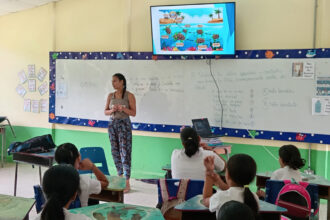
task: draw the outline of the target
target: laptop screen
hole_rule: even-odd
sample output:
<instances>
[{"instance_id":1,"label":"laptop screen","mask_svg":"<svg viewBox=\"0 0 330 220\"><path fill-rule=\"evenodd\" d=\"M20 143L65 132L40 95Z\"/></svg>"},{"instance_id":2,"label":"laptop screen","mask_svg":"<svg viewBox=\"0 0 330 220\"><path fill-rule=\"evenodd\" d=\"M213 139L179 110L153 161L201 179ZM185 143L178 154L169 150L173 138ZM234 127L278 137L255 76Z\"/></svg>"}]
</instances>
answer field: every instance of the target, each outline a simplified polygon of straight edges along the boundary
<instances>
[{"instance_id":1,"label":"laptop screen","mask_svg":"<svg viewBox=\"0 0 330 220\"><path fill-rule=\"evenodd\" d=\"M210 135L212 134L210 126L207 118L203 119L193 119L192 121L194 130L195 129L197 133L197 134L201 136Z\"/></svg>"}]
</instances>

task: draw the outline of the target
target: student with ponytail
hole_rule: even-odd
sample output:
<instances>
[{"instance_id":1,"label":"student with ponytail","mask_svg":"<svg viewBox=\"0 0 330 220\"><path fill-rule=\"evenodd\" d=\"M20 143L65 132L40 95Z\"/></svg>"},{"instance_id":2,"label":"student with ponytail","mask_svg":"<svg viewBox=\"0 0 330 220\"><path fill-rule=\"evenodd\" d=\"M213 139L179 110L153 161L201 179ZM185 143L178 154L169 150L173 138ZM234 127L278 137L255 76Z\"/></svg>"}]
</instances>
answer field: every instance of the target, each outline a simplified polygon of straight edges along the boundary
<instances>
[{"instance_id":1,"label":"student with ponytail","mask_svg":"<svg viewBox=\"0 0 330 220\"><path fill-rule=\"evenodd\" d=\"M77 195L79 187L79 175L77 171L70 165L57 165L50 168L45 172L42 185L43 191L46 197L46 203L41 213L39 213L35 220L90 220L90 218L84 215L71 213L67 210L70 205L72 201L74 201Z\"/></svg>"},{"instance_id":2,"label":"student with ponytail","mask_svg":"<svg viewBox=\"0 0 330 220\"><path fill-rule=\"evenodd\" d=\"M253 158L248 155L244 154L237 154L229 158L227 165L225 176L226 178L226 182L225 184L218 174L214 173L214 157L211 156L204 159L204 164L206 168L205 182L203 192L203 201L204 205L208 207L211 212L216 212L217 217L221 206L227 202L233 200L245 203L252 210L254 214L257 219L259 218L259 212L258 199L257 195L251 192L248 185L252 182L255 177L256 173L256 164ZM213 185L217 185L219 188L217 192L212 195L212 189Z\"/></svg>"},{"instance_id":3,"label":"student with ponytail","mask_svg":"<svg viewBox=\"0 0 330 220\"><path fill-rule=\"evenodd\" d=\"M115 73L112 78L112 84L115 92L109 94L106 103L105 107L104 114L110 117L108 128L109 137L111 144L111 150L114 162L119 176L125 175L126 181L126 188L123 192L128 192L130 189L130 182L129 182L131 171L131 163L132 141L132 137L131 122L129 116L136 116L136 103L134 95L130 92L126 90L127 88L126 83L126 79L123 74L119 73Z\"/></svg>"},{"instance_id":4,"label":"student with ponytail","mask_svg":"<svg viewBox=\"0 0 330 220\"><path fill-rule=\"evenodd\" d=\"M177 149L172 152L171 163L172 177L176 179L190 179L203 180L205 175L205 168L203 165L204 158L210 156L214 156L214 167L216 171L222 171L225 166L225 162L222 158L212 151L203 149L200 144L200 138L194 128L186 127L181 130L180 136L182 144L184 148L182 149Z\"/></svg>"}]
</instances>

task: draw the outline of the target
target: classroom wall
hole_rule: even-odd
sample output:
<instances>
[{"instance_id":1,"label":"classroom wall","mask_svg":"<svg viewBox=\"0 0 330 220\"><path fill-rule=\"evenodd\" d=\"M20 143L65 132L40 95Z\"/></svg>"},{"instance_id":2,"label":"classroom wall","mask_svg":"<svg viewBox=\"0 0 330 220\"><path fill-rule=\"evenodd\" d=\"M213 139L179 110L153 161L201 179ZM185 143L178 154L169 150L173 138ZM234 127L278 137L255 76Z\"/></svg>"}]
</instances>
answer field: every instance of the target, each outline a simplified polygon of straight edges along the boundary
<instances>
[{"instance_id":1,"label":"classroom wall","mask_svg":"<svg viewBox=\"0 0 330 220\"><path fill-rule=\"evenodd\" d=\"M0 17L0 67L1 75L5 80L0 80L0 115L8 116L13 125L17 135L15 140L7 128L7 147L11 141L22 141L35 136L47 133L51 133L56 144L71 141L79 147L86 146L102 146L105 150L111 173L115 173L106 129L74 126L48 123L48 113L32 113L23 111L23 99L16 93L15 89L19 82L17 74L21 69L27 70L27 64L35 64L37 70L41 67L48 69L49 51L151 51L151 35L149 9L149 5L164 5L202 2L195 0L154 0L150 1L136 0L64 0L32 9ZM241 0L236 2L237 36L237 49L282 49L309 48L313 47L313 34L314 0L270 0L266 1L258 0ZM135 131L133 137L133 177L147 177L164 175L160 168L163 164L169 163L172 150L181 146L178 134L143 132ZM276 160L278 147L286 142L251 140L236 138L224 138L225 142L233 144L233 153L245 152L250 154L257 160L259 172L274 169L278 167ZM319 0L316 39L316 47L330 48L330 39L329 15L330 3L326 0ZM313 145L312 160L312 167L318 174L329 178L330 174L327 168L329 153L328 145ZM36 92L27 94L25 98L36 99L47 97L48 93L42 97ZM299 144L302 154L307 157L307 150L308 144ZM211 0L207 2L220 2ZM11 157L6 158L10 161Z\"/></svg>"}]
</instances>

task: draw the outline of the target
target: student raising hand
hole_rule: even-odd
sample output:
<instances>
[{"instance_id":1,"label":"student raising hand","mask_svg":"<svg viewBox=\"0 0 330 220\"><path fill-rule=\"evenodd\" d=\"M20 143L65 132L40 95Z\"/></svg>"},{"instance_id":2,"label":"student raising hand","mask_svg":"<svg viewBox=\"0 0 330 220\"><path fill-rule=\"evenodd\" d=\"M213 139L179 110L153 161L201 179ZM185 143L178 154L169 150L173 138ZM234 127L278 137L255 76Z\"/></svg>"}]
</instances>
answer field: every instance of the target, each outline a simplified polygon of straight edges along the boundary
<instances>
[{"instance_id":1,"label":"student raising hand","mask_svg":"<svg viewBox=\"0 0 330 220\"><path fill-rule=\"evenodd\" d=\"M214 156L209 156L205 158L204 161L204 165L206 169L206 172L211 172L213 173L215 167L214 164Z\"/></svg>"}]
</instances>

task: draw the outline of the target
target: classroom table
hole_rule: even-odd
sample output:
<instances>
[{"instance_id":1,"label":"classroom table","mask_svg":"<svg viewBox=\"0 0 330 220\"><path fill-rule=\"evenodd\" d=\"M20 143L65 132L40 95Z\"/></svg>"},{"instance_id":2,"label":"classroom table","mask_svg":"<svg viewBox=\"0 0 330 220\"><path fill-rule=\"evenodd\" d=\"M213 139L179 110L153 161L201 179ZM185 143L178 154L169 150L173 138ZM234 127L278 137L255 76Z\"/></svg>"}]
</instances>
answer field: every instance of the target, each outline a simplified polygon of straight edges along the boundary
<instances>
[{"instance_id":1,"label":"classroom table","mask_svg":"<svg viewBox=\"0 0 330 220\"><path fill-rule=\"evenodd\" d=\"M4 195L0 194L0 220L28 220L30 210L31 210L35 202L35 200L30 198L14 197L15 196Z\"/></svg>"},{"instance_id":2,"label":"classroom table","mask_svg":"<svg viewBox=\"0 0 330 220\"><path fill-rule=\"evenodd\" d=\"M83 214L93 219L111 219L130 220L134 219L145 220L164 220L164 217L159 209L155 208L140 206L125 204L121 203L109 202L110 203L105 203L97 205L84 207L75 209L68 210L72 213L79 214Z\"/></svg>"},{"instance_id":3,"label":"classroom table","mask_svg":"<svg viewBox=\"0 0 330 220\"><path fill-rule=\"evenodd\" d=\"M17 183L18 163L25 163L39 166L39 171L40 185L42 181L41 166L47 167L51 167L53 165L54 161L54 155L55 151L53 148L50 152L42 153L32 153L20 152L16 152L12 153L13 157L13 161L17 162L16 163L15 173L14 192L14 196L16 196Z\"/></svg>"},{"instance_id":4,"label":"classroom table","mask_svg":"<svg viewBox=\"0 0 330 220\"><path fill-rule=\"evenodd\" d=\"M182 220L187 219L205 219L206 216L208 216L207 219L216 219L215 214L216 213L211 213L208 208L204 206L202 202L203 198L203 196L202 195L198 195L180 204L175 206L175 209L178 210L182 211ZM259 200L260 213L263 219L272 220L280 220L281 218L281 214L287 212L287 209Z\"/></svg>"},{"instance_id":5,"label":"classroom table","mask_svg":"<svg viewBox=\"0 0 330 220\"><path fill-rule=\"evenodd\" d=\"M108 187L106 189L102 189L100 194L94 194L90 195L90 198L102 201L109 202L114 202L123 203L124 199L124 194L123 192L126 187L126 179L122 177L116 176L110 176L106 175L107 179L108 179L109 183ZM95 175L92 175L92 178L96 178Z\"/></svg>"},{"instance_id":6,"label":"classroom table","mask_svg":"<svg viewBox=\"0 0 330 220\"><path fill-rule=\"evenodd\" d=\"M322 177L315 175L308 174L304 173L301 173L302 179L304 181L314 184L318 185L319 197L319 199L323 199L327 200L327 219L330 219L330 181ZM257 173L256 184L258 188L265 188L267 179L270 179L272 172L266 172L262 173Z\"/></svg>"}]
</instances>

